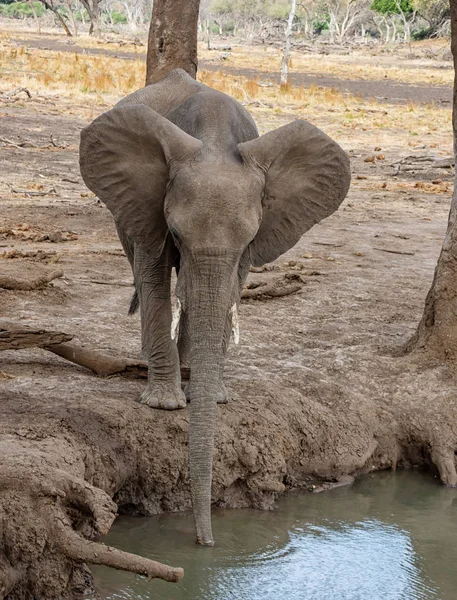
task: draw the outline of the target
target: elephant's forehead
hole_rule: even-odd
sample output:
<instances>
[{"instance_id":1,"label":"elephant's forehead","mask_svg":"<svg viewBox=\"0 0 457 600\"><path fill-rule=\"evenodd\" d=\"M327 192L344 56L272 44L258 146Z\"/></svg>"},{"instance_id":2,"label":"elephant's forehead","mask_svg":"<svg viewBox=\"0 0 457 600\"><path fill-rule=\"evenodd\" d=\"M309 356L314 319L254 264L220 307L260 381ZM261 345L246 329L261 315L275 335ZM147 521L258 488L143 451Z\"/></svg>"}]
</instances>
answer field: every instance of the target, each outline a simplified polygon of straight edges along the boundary
<instances>
[{"instance_id":1,"label":"elephant's forehead","mask_svg":"<svg viewBox=\"0 0 457 600\"><path fill-rule=\"evenodd\" d=\"M188 200L197 199L201 200L203 196L207 195L213 198L221 198L250 195L258 193L261 188L260 183L253 173L243 165L203 165L199 164L191 167L180 170L173 183L176 192L185 195Z\"/></svg>"}]
</instances>

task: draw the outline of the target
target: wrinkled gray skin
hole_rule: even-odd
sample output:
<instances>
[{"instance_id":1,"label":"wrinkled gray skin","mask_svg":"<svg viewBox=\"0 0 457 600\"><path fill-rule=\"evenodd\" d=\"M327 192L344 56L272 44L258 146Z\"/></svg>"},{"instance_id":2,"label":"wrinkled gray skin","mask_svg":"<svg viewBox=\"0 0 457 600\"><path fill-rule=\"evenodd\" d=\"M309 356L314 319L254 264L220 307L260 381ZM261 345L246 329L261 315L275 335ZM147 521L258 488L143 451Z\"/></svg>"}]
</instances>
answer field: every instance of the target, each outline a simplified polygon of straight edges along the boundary
<instances>
[{"instance_id":1,"label":"wrinkled gray skin","mask_svg":"<svg viewBox=\"0 0 457 600\"><path fill-rule=\"evenodd\" d=\"M174 409L186 407L186 399L181 389L180 364L191 367L187 396L190 401L189 462L192 496L198 543L213 545L210 513L213 440L217 401L224 403L228 396L222 380L225 356L231 331L231 307L239 302L242 288L251 264L258 266L272 261L293 246L304 232L337 209L347 193L350 180L349 161L340 147L322 132L307 122L299 120L259 137L255 123L245 109L232 98L197 82L181 70L175 70L161 81L129 95L83 130L81 135L80 164L84 180L112 212L125 251L131 265L140 302L143 349L149 359L149 380L140 401L154 408ZM171 319L170 280L173 266L178 274L176 293L182 305L178 344L170 338Z\"/></svg>"}]
</instances>

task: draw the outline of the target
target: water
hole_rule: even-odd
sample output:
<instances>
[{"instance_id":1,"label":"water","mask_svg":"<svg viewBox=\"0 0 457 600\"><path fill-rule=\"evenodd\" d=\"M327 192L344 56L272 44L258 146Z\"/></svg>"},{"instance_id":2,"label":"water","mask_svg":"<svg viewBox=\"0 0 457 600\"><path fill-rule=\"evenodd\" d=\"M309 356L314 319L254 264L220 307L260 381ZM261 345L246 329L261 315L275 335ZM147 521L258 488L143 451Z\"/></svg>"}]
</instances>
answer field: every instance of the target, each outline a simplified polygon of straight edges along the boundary
<instances>
[{"instance_id":1,"label":"water","mask_svg":"<svg viewBox=\"0 0 457 600\"><path fill-rule=\"evenodd\" d=\"M246 510L213 510L213 526L217 545L213 549L195 546L192 516L179 514L145 518L121 517L104 541L116 547L185 568L185 577L177 585L155 580L148 582L141 577L100 567L93 569L97 588L105 600L416 600L457 600L457 490L444 488L432 476L414 472L379 473L361 478L354 485L317 494L295 494L279 500L277 512Z\"/></svg>"}]
</instances>

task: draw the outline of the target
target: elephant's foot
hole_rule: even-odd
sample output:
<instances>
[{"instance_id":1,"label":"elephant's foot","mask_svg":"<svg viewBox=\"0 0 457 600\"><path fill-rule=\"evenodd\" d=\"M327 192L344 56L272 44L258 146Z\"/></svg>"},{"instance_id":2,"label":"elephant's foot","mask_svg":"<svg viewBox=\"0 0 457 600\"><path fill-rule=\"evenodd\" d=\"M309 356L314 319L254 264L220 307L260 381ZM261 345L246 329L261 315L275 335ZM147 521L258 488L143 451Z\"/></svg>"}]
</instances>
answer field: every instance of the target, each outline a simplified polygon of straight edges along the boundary
<instances>
[{"instance_id":1,"label":"elephant's foot","mask_svg":"<svg viewBox=\"0 0 457 600\"><path fill-rule=\"evenodd\" d=\"M181 409L186 407L186 397L182 390L174 384L157 383L152 385L148 384L146 388L142 393L139 402L153 408L168 410L172 410Z\"/></svg>"},{"instance_id":2,"label":"elephant's foot","mask_svg":"<svg viewBox=\"0 0 457 600\"><path fill-rule=\"evenodd\" d=\"M222 381L219 385L219 388L217 392L217 403L220 404L227 404L229 400L229 395L226 387ZM187 402L190 402L189 394L188 393L189 384L187 384L184 391L187 399Z\"/></svg>"}]
</instances>

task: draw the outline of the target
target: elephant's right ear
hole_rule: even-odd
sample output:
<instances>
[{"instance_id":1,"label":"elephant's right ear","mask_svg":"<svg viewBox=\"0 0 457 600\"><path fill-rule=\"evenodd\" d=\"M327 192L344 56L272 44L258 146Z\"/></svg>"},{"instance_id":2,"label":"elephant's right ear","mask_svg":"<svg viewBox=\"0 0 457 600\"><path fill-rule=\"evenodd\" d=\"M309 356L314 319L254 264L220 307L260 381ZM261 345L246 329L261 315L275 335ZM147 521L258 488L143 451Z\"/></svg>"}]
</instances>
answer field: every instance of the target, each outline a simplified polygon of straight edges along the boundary
<instances>
[{"instance_id":1,"label":"elephant's right ear","mask_svg":"<svg viewBox=\"0 0 457 600\"><path fill-rule=\"evenodd\" d=\"M165 118L144 105L128 105L115 108L101 115L81 132L80 157L80 168L84 182L107 206L113 215L116 223L133 241L141 246L149 253L156 256L161 253L167 232L163 208L170 168L195 157L203 145L200 141L187 134Z\"/></svg>"}]
</instances>

